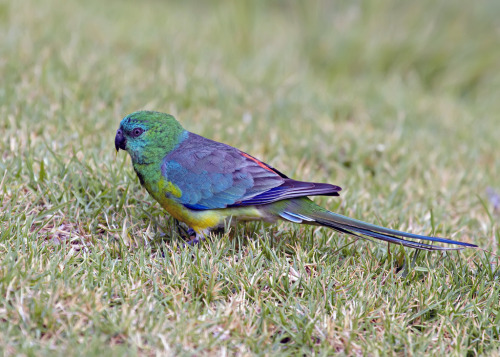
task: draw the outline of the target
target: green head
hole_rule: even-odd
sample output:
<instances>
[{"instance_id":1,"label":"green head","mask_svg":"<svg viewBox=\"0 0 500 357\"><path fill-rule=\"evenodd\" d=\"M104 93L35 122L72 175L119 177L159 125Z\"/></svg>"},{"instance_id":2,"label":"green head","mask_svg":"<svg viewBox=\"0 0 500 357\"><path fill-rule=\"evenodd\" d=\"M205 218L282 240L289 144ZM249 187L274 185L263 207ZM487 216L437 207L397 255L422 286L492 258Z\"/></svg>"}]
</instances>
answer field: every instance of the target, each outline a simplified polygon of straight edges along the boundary
<instances>
[{"instance_id":1,"label":"green head","mask_svg":"<svg viewBox=\"0 0 500 357\"><path fill-rule=\"evenodd\" d=\"M120 149L125 150L129 153L134 164L149 164L159 162L182 141L186 138L187 133L172 115L158 112L148 111L139 111L128 115L122 120L116 134L115 141L115 147L117 151Z\"/></svg>"}]
</instances>

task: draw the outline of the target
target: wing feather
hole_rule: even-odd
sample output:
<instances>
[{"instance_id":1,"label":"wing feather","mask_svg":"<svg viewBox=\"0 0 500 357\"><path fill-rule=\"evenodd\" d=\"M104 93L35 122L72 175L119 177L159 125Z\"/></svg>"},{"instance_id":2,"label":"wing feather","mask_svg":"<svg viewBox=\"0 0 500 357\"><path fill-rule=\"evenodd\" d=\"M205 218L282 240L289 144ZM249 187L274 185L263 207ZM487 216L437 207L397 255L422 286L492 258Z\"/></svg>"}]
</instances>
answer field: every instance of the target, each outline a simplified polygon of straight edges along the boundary
<instances>
[{"instance_id":1,"label":"wing feather","mask_svg":"<svg viewBox=\"0 0 500 357\"><path fill-rule=\"evenodd\" d=\"M330 184L304 182L292 180L270 166L247 154L231 146L210 140L190 132L186 139L164 158L162 169L162 174L164 178L178 187L182 194L177 200L188 208L200 210L250 205L266 204L289 198L313 195L337 195L341 188Z\"/></svg>"}]
</instances>

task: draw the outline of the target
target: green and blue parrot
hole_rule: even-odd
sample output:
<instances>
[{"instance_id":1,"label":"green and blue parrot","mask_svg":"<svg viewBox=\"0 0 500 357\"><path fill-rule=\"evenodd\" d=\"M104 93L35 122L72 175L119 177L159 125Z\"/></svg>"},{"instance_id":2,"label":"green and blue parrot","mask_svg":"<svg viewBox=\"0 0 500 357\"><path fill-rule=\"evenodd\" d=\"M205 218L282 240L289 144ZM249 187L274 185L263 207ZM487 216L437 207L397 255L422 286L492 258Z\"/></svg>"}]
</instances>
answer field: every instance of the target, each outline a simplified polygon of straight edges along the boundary
<instances>
[{"instance_id":1,"label":"green and blue parrot","mask_svg":"<svg viewBox=\"0 0 500 357\"><path fill-rule=\"evenodd\" d=\"M278 170L248 154L228 145L211 140L185 130L172 115L150 111L139 111L126 116L121 122L115 138L115 148L127 151L131 157L134 169L142 185L165 210L176 219L185 223L197 233L191 243L199 242L212 230L223 228L229 222L259 220L270 222L283 221L328 227L336 231L359 237L363 236L422 250L439 250L462 249L458 247L444 247L403 239L409 238L456 245L463 247L477 247L472 244L439 238L407 233L370 224L334 213L315 204L308 196L338 196L341 188L332 184L297 181L289 178Z\"/></svg>"}]
</instances>

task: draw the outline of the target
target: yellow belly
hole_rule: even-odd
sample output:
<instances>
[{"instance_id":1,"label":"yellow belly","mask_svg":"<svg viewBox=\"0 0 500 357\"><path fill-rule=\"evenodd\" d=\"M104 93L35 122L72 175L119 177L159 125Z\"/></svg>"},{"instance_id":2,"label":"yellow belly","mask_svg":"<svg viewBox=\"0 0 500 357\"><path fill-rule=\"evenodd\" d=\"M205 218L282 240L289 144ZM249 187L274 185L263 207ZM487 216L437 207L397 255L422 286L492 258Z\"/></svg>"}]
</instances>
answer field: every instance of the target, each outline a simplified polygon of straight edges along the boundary
<instances>
[{"instance_id":1,"label":"yellow belly","mask_svg":"<svg viewBox=\"0 0 500 357\"><path fill-rule=\"evenodd\" d=\"M167 197L181 197L181 191L173 184L163 179L152 189L145 184L147 190L160 204L169 214L178 220L185 223L192 228L198 233L202 233L208 229L223 226L226 220L233 217L235 221L259 220L263 218L261 212L254 207L240 207L219 209L201 210L194 210L187 208L172 198Z\"/></svg>"},{"instance_id":2,"label":"yellow belly","mask_svg":"<svg viewBox=\"0 0 500 357\"><path fill-rule=\"evenodd\" d=\"M216 227L223 224L225 216L215 210L206 210L200 211L188 209L181 204L172 199L166 198L165 196L161 197L155 197L157 195L152 195L168 213L176 219L187 224L188 226L192 228L198 233L200 233L208 228Z\"/></svg>"}]
</instances>

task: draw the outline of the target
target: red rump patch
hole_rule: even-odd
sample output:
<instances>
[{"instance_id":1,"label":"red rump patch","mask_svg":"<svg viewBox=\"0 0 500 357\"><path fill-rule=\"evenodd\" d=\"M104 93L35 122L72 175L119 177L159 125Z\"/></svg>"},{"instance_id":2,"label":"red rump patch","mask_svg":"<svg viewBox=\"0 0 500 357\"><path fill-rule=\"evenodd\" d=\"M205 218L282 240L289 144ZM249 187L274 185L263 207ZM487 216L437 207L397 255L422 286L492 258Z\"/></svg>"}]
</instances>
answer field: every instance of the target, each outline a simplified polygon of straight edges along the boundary
<instances>
[{"instance_id":1,"label":"red rump patch","mask_svg":"<svg viewBox=\"0 0 500 357\"><path fill-rule=\"evenodd\" d=\"M263 168L267 170L276 174L278 174L275 171L268 167L268 166L257 159L243 152L241 152L242 155L247 158L253 161Z\"/></svg>"}]
</instances>

